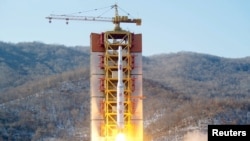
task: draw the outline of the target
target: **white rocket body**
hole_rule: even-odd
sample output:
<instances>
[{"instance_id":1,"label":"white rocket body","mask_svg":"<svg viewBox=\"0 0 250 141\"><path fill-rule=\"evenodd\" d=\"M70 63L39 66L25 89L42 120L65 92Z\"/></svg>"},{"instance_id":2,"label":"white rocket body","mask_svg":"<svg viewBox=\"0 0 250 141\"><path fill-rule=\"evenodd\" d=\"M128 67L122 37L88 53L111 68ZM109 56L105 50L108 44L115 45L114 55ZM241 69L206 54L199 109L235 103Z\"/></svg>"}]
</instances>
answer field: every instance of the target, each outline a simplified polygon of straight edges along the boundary
<instances>
[{"instance_id":1,"label":"white rocket body","mask_svg":"<svg viewBox=\"0 0 250 141\"><path fill-rule=\"evenodd\" d=\"M124 92L123 75L123 69L122 52L122 48L123 47L119 46L118 51L118 75L117 92L117 126L119 130L123 130L124 126Z\"/></svg>"}]
</instances>

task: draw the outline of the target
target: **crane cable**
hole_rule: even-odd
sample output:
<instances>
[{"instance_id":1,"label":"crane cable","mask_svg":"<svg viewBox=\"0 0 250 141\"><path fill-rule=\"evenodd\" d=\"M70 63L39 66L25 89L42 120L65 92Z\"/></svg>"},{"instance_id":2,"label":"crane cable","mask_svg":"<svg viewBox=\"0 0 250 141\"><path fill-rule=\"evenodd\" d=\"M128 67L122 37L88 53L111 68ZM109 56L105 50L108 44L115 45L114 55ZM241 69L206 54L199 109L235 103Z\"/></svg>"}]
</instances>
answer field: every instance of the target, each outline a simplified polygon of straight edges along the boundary
<instances>
[{"instance_id":1,"label":"crane cable","mask_svg":"<svg viewBox=\"0 0 250 141\"><path fill-rule=\"evenodd\" d=\"M120 7L118 6L119 9L129 16L131 16L131 18L134 18L132 15Z\"/></svg>"},{"instance_id":2,"label":"crane cable","mask_svg":"<svg viewBox=\"0 0 250 141\"><path fill-rule=\"evenodd\" d=\"M84 11L76 12L68 14L65 15L73 15L80 14L87 13L100 10L110 8L110 6L106 6L106 7L97 8Z\"/></svg>"},{"instance_id":3,"label":"crane cable","mask_svg":"<svg viewBox=\"0 0 250 141\"><path fill-rule=\"evenodd\" d=\"M110 9L109 9L105 11L101 14L98 16L96 17L100 17L112 9L114 8L111 6Z\"/></svg>"},{"instance_id":4,"label":"crane cable","mask_svg":"<svg viewBox=\"0 0 250 141\"><path fill-rule=\"evenodd\" d=\"M76 12L68 14L63 14L63 16L68 15L73 15L71 16L79 14L87 13L100 10L107 9L107 10L102 13L98 16L95 16L98 18L102 16L103 15L108 12L116 6L114 5L110 5L112 6L109 6L98 8L88 10L84 11ZM119 6L117 4L117 8L118 8L122 11L127 15L132 17L133 18L134 18L131 14L126 11Z\"/></svg>"}]
</instances>

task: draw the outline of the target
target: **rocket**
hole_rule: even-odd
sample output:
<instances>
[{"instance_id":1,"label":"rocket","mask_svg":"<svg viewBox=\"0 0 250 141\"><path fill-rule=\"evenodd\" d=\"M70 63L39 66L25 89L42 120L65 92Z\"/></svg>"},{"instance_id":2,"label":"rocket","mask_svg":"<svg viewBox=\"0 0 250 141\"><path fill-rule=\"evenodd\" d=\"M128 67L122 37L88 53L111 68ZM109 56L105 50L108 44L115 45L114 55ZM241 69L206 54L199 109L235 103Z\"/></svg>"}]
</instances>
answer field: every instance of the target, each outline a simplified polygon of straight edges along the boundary
<instances>
[{"instance_id":1,"label":"rocket","mask_svg":"<svg viewBox=\"0 0 250 141\"><path fill-rule=\"evenodd\" d=\"M120 45L118 48L118 74L117 91L117 127L119 131L122 131L124 127L124 92L123 75L123 69L122 52L122 48Z\"/></svg>"}]
</instances>

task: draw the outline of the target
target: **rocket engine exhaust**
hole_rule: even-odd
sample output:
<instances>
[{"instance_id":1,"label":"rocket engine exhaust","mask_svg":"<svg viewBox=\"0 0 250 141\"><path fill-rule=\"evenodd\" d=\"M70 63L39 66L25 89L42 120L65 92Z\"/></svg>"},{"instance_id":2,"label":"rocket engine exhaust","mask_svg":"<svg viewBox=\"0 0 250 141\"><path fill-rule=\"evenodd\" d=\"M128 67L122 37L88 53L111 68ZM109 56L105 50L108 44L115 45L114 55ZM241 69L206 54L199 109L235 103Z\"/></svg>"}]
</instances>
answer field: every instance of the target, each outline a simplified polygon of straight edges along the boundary
<instances>
[{"instance_id":1,"label":"rocket engine exhaust","mask_svg":"<svg viewBox=\"0 0 250 141\"><path fill-rule=\"evenodd\" d=\"M124 92L123 75L123 69L122 52L122 48L123 47L119 46L118 51L118 74L117 91L117 127L119 132L123 132L122 131L124 127Z\"/></svg>"}]
</instances>

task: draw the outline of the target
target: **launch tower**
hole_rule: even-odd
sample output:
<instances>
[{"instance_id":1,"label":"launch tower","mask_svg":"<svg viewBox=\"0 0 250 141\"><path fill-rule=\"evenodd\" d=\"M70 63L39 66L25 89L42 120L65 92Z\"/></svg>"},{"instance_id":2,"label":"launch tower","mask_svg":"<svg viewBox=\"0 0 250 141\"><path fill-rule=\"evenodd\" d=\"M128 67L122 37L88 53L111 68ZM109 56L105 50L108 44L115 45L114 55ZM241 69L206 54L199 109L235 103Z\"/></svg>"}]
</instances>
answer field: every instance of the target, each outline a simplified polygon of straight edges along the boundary
<instances>
[{"instance_id":1,"label":"launch tower","mask_svg":"<svg viewBox=\"0 0 250 141\"><path fill-rule=\"evenodd\" d=\"M127 141L143 141L143 103L141 99L142 95L142 34L136 34L126 31L121 30L113 31L108 31L99 34L95 33L91 33L91 79L91 128L91 141L115 141L116 136L121 132L125 135ZM122 50L122 71L123 75L122 81L124 85L124 103L123 101L124 112L123 117L124 121L123 130L118 125L117 117L120 111L116 109L118 105L117 99L118 97L117 93L118 73L119 68L118 63L119 56L118 49L120 46Z\"/></svg>"}]
</instances>

